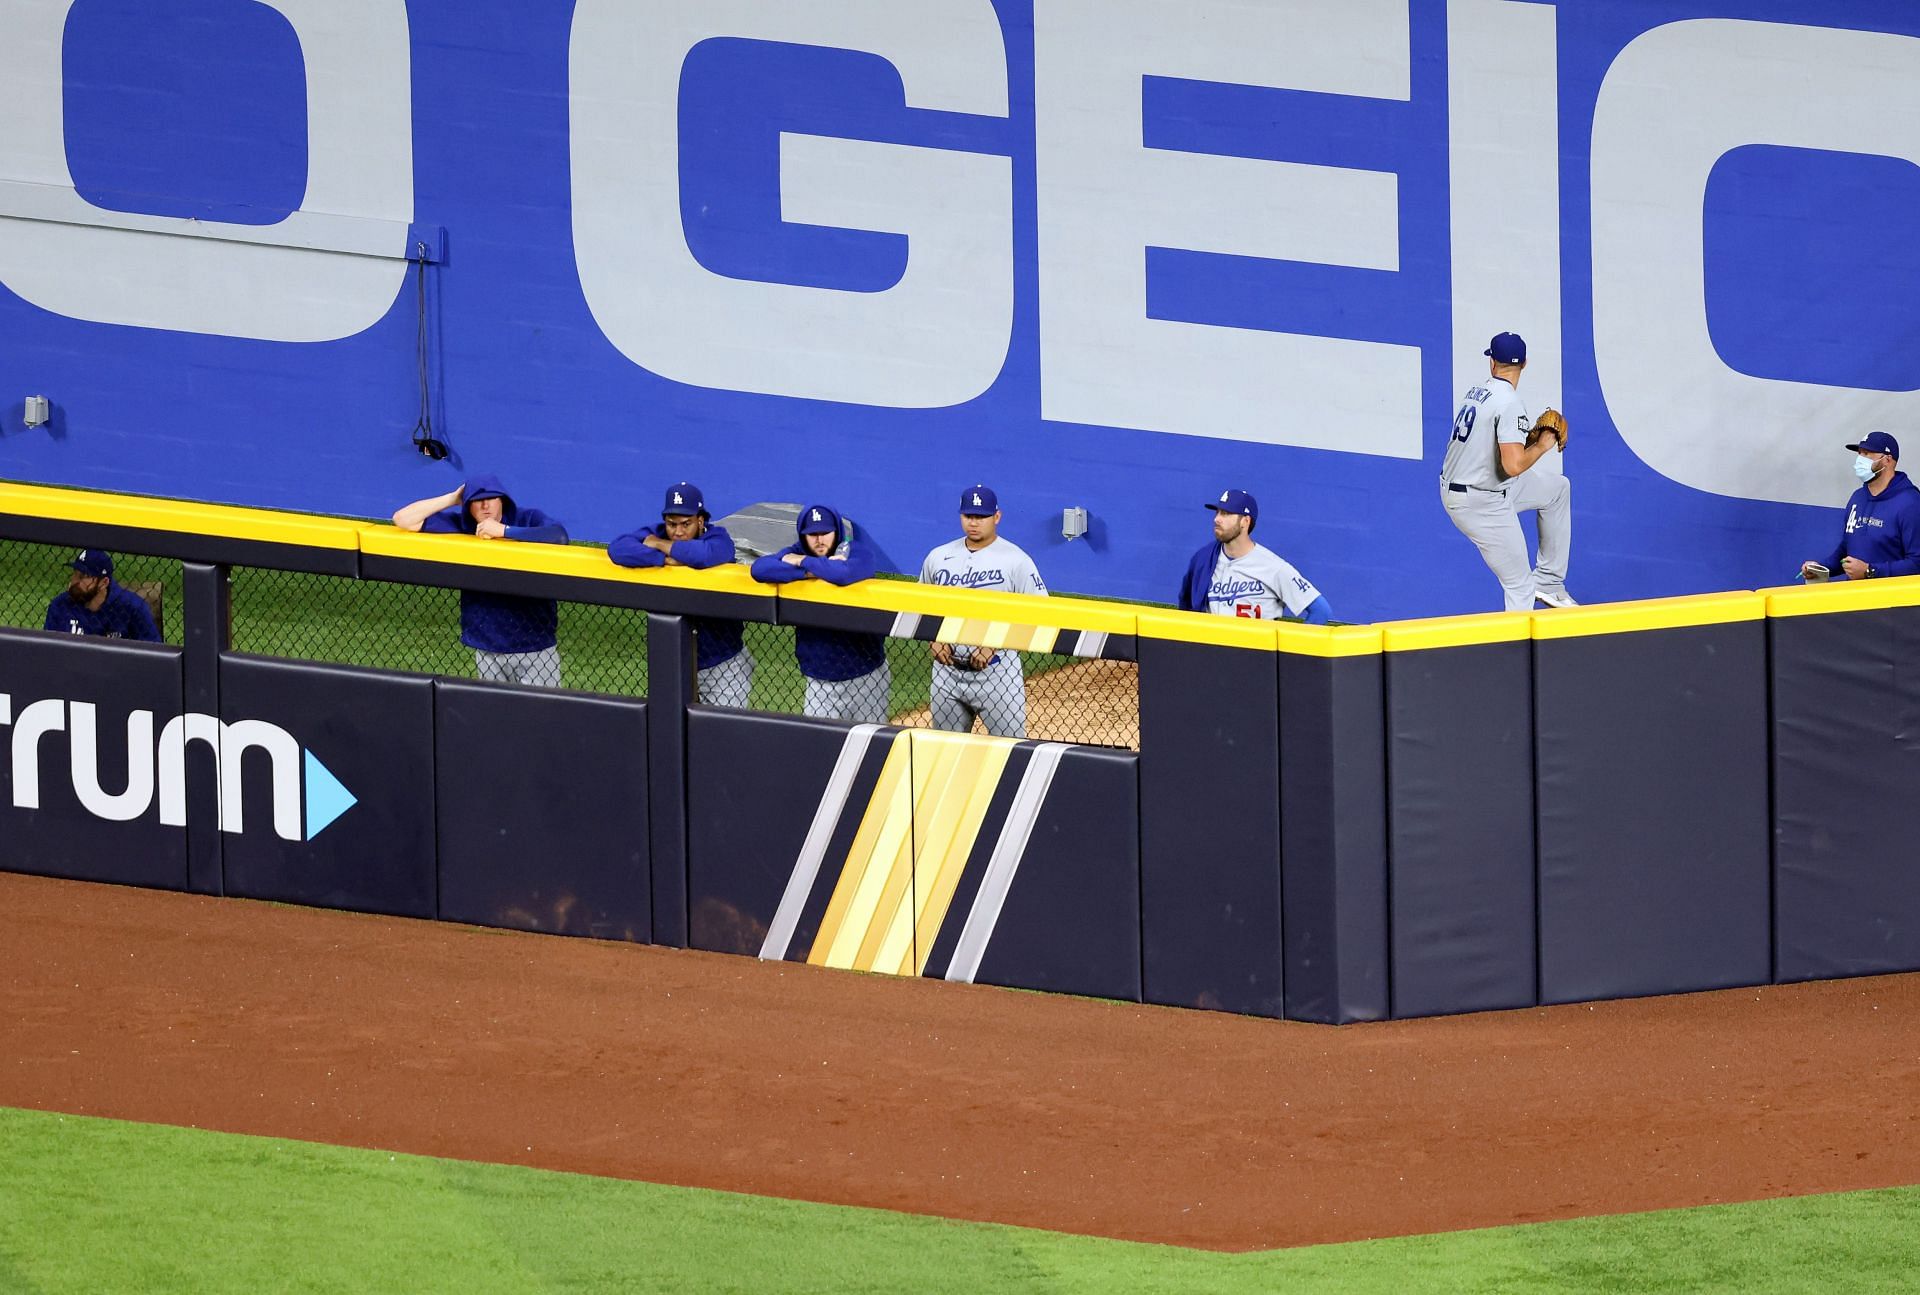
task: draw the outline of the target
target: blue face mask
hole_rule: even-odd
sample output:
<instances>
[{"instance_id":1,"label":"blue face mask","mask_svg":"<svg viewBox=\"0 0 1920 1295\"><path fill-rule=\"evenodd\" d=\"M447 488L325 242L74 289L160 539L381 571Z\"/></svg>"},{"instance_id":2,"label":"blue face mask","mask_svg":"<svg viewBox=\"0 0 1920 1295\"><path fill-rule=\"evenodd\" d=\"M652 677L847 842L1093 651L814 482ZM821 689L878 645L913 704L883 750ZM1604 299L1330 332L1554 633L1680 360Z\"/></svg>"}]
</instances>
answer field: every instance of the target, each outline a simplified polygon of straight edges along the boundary
<instances>
[{"instance_id":1,"label":"blue face mask","mask_svg":"<svg viewBox=\"0 0 1920 1295\"><path fill-rule=\"evenodd\" d=\"M1873 478L1877 469L1873 461L1864 455L1857 454L1853 464L1853 472L1860 481L1865 482Z\"/></svg>"}]
</instances>

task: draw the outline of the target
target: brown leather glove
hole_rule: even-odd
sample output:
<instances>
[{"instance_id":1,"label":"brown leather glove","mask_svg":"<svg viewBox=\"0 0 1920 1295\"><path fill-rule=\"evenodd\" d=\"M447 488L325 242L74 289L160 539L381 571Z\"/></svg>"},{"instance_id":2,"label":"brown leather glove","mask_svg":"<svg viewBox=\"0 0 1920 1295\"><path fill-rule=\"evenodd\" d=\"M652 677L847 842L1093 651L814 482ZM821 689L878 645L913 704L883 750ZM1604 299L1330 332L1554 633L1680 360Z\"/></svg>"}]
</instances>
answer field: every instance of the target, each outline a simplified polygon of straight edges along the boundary
<instances>
[{"instance_id":1,"label":"brown leather glove","mask_svg":"<svg viewBox=\"0 0 1920 1295\"><path fill-rule=\"evenodd\" d=\"M1568 427L1564 415L1552 408L1544 409L1533 421L1526 438L1526 444L1531 447L1544 437L1551 436L1557 440L1559 449L1564 450L1567 439Z\"/></svg>"}]
</instances>

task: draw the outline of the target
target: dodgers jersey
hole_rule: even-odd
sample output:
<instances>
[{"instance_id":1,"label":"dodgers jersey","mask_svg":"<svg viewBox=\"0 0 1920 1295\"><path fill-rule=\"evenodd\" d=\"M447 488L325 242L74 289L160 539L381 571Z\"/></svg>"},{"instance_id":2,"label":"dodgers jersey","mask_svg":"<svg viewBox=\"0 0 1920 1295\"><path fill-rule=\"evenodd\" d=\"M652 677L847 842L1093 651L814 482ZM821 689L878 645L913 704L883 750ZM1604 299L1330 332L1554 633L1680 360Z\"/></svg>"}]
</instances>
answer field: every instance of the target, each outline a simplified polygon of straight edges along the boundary
<instances>
[{"instance_id":1,"label":"dodgers jersey","mask_svg":"<svg viewBox=\"0 0 1920 1295\"><path fill-rule=\"evenodd\" d=\"M1230 558L1223 547L1216 562L1207 593L1207 610L1213 614L1258 619L1273 619L1284 613L1297 619L1321 596L1319 591L1289 563L1257 542L1248 553L1238 558Z\"/></svg>"},{"instance_id":2,"label":"dodgers jersey","mask_svg":"<svg viewBox=\"0 0 1920 1295\"><path fill-rule=\"evenodd\" d=\"M1046 596L1048 592L1031 558L1011 541L998 538L979 550L970 550L962 537L931 550L923 563L919 577L921 583L951 587L992 590ZM954 644L953 650L956 654L972 652L973 647Z\"/></svg>"},{"instance_id":3,"label":"dodgers jersey","mask_svg":"<svg viewBox=\"0 0 1920 1295\"><path fill-rule=\"evenodd\" d=\"M1453 424L1441 474L1442 482L1489 490L1502 490L1509 480L1500 474L1498 444L1523 444L1530 425L1529 416L1510 381L1491 377L1466 391Z\"/></svg>"}]
</instances>

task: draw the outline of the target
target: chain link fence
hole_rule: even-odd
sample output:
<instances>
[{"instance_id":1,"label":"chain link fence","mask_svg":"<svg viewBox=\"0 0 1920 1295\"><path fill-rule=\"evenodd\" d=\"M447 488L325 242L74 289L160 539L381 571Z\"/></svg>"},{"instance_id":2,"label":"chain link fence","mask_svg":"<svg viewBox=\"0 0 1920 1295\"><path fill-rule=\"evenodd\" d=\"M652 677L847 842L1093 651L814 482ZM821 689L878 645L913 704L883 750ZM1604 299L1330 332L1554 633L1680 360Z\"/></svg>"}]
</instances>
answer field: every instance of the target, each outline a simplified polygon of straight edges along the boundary
<instances>
[{"instance_id":1,"label":"chain link fence","mask_svg":"<svg viewBox=\"0 0 1920 1295\"><path fill-rule=\"evenodd\" d=\"M877 635L806 629L749 622L742 627L739 651L700 670L697 689L702 703L855 721L992 733L1004 736L1139 749L1138 677L1136 664L1028 651L978 649L965 656L949 645ZM731 642L725 630L711 636L702 658L708 659Z\"/></svg>"},{"instance_id":2,"label":"chain link fence","mask_svg":"<svg viewBox=\"0 0 1920 1295\"><path fill-rule=\"evenodd\" d=\"M1028 651L966 652L915 639L696 618L697 695L702 704L1134 749L1139 747L1138 677L1135 664ZM647 617L628 609L235 566L230 577L232 647L249 654L640 697L647 695ZM34 629L48 628L51 610L59 632L86 632L100 617L63 614L86 587L70 590L75 549L0 540L0 626ZM111 553L116 604L130 597L147 607L164 643L182 644L181 564L176 560Z\"/></svg>"},{"instance_id":3,"label":"chain link fence","mask_svg":"<svg viewBox=\"0 0 1920 1295\"><path fill-rule=\"evenodd\" d=\"M182 565L175 560L120 553L104 553L112 569L104 584L71 566L80 554L72 548L16 541L0 541L0 624L6 627L129 638L145 637L139 610L145 609L163 643L182 644Z\"/></svg>"},{"instance_id":4,"label":"chain link fence","mask_svg":"<svg viewBox=\"0 0 1920 1295\"><path fill-rule=\"evenodd\" d=\"M260 655L631 696L646 696L647 624L645 613L612 607L236 566L230 574L233 649Z\"/></svg>"}]
</instances>

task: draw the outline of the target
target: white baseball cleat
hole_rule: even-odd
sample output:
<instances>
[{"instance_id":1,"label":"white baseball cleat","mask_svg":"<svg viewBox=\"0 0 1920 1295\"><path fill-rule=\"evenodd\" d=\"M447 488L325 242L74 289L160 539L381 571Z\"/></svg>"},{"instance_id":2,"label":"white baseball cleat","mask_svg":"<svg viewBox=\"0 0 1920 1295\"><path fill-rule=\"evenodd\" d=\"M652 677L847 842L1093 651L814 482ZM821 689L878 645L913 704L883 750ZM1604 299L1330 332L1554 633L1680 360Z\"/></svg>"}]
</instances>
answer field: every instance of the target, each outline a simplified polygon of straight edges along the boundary
<instances>
[{"instance_id":1,"label":"white baseball cleat","mask_svg":"<svg viewBox=\"0 0 1920 1295\"><path fill-rule=\"evenodd\" d=\"M1564 589L1554 591L1536 590L1535 596L1538 601L1551 607L1570 608L1580 606Z\"/></svg>"}]
</instances>

